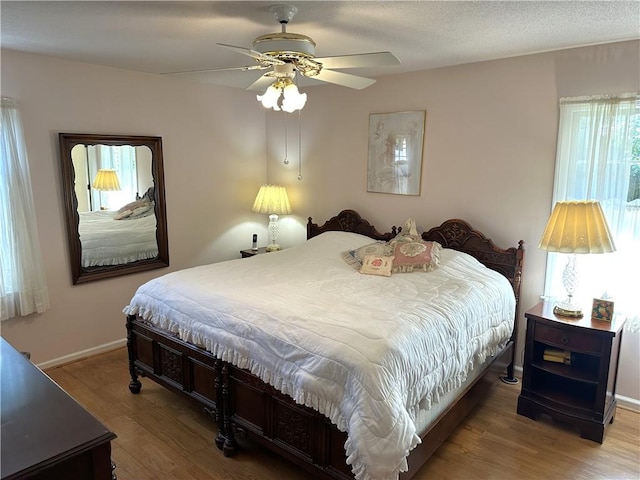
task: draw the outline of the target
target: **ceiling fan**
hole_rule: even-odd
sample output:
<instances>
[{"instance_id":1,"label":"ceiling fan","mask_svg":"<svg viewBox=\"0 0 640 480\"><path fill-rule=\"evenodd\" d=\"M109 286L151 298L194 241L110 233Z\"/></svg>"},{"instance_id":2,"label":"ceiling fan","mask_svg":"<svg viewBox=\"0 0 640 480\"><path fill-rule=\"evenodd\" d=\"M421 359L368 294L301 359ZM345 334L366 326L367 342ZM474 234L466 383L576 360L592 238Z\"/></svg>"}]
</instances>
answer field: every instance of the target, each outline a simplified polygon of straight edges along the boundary
<instances>
[{"instance_id":1,"label":"ceiling fan","mask_svg":"<svg viewBox=\"0 0 640 480\"><path fill-rule=\"evenodd\" d=\"M401 63L391 52L381 52L325 57L315 57L316 44L309 36L287 32L286 27L297 12L297 7L290 5L278 4L269 8L281 25L281 32L267 34L259 36L253 41L252 48L246 48L221 43L217 45L253 58L257 63L248 66L186 72L174 72L166 75L183 75L191 73L199 73L234 70L248 71L259 70L269 70L245 89L250 90L262 90L268 85L281 90L294 83L296 72L306 77L355 89L363 89L374 83L373 79L336 71L340 69L395 65Z\"/></svg>"}]
</instances>

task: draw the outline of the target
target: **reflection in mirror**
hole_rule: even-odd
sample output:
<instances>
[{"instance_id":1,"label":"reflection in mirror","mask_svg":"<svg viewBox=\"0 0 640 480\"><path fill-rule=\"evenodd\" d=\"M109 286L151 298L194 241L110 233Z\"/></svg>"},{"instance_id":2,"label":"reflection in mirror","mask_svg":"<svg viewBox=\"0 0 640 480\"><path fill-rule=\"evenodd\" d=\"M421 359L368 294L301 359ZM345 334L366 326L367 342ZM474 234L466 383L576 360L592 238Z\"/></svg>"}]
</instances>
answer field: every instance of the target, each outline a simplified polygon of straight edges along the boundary
<instances>
[{"instance_id":1,"label":"reflection in mirror","mask_svg":"<svg viewBox=\"0 0 640 480\"><path fill-rule=\"evenodd\" d=\"M168 253L164 196L161 139L156 137L91 135L59 133L65 200L73 282L78 283L168 266Z\"/></svg>"}]
</instances>

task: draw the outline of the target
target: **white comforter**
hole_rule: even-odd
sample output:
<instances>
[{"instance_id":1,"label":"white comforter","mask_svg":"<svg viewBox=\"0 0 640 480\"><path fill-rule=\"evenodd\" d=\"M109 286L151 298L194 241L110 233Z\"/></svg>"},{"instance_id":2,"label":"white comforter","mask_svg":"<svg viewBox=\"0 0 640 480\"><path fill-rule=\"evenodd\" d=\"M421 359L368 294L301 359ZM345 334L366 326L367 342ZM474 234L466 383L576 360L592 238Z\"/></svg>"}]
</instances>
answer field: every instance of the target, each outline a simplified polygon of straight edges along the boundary
<instances>
[{"instance_id":1,"label":"white comforter","mask_svg":"<svg viewBox=\"0 0 640 480\"><path fill-rule=\"evenodd\" d=\"M327 232L296 247L272 253L178 271L153 280L141 286L124 311L128 314L138 313L149 322L178 334L182 339L205 347L218 357L251 372L298 402L320 411L349 436L344 448L357 480L394 479L407 468L406 457L419 441L414 421L419 408L428 406L443 394L459 385L473 367L494 353L510 338L516 302L508 281L467 255L444 248L439 268L432 272L397 273L389 277L362 275L344 262L339 253L373 242L369 238L352 233Z\"/></svg>"},{"instance_id":2,"label":"white comforter","mask_svg":"<svg viewBox=\"0 0 640 480\"><path fill-rule=\"evenodd\" d=\"M114 220L115 211L95 211L93 212L84 212L79 214L79 232L82 250L82 267L119 265L156 257L158 256L158 247L156 237L156 215L149 215L139 218Z\"/></svg>"}]
</instances>

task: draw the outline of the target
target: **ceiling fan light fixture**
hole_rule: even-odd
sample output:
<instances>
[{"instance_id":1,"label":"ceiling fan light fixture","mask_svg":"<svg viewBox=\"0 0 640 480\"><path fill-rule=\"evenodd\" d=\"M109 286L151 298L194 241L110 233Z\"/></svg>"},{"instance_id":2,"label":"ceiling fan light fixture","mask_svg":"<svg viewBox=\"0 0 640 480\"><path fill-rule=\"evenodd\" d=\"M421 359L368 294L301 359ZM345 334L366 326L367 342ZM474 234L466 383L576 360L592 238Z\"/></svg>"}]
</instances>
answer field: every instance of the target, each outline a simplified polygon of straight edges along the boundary
<instances>
[{"instance_id":1,"label":"ceiling fan light fixture","mask_svg":"<svg viewBox=\"0 0 640 480\"><path fill-rule=\"evenodd\" d=\"M296 110L301 110L306 103L307 97L307 93L300 93L293 79L295 76L292 65L288 64L284 66L276 65L275 69L277 77L273 84L268 87L263 95L257 95L256 97L262 104L265 108L271 108L276 111L283 110L290 113ZM279 102L282 95L281 105Z\"/></svg>"},{"instance_id":2,"label":"ceiling fan light fixture","mask_svg":"<svg viewBox=\"0 0 640 480\"><path fill-rule=\"evenodd\" d=\"M292 83L283 88L283 94L282 109L286 112L290 113L297 110L301 110L306 103L307 97L307 93L300 93L296 85Z\"/></svg>"},{"instance_id":3,"label":"ceiling fan light fixture","mask_svg":"<svg viewBox=\"0 0 640 480\"><path fill-rule=\"evenodd\" d=\"M265 108L271 108L276 111L280 111L280 106L279 108L278 101L281 94L280 90L276 88L275 84L268 87L263 95L257 95L256 97L258 101L260 101Z\"/></svg>"}]
</instances>

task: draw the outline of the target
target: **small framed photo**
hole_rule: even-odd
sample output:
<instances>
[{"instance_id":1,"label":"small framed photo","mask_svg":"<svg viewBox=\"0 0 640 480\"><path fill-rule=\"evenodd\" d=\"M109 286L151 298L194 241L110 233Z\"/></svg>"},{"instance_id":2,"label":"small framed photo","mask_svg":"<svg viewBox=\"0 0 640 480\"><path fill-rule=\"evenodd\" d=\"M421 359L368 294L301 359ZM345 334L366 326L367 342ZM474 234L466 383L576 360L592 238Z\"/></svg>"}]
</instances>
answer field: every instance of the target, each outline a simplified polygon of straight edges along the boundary
<instances>
[{"instance_id":1,"label":"small framed photo","mask_svg":"<svg viewBox=\"0 0 640 480\"><path fill-rule=\"evenodd\" d=\"M611 322L613 318L614 306L614 302L609 300L604 299L600 299L594 298L593 300L592 313L591 318L597 320Z\"/></svg>"}]
</instances>

